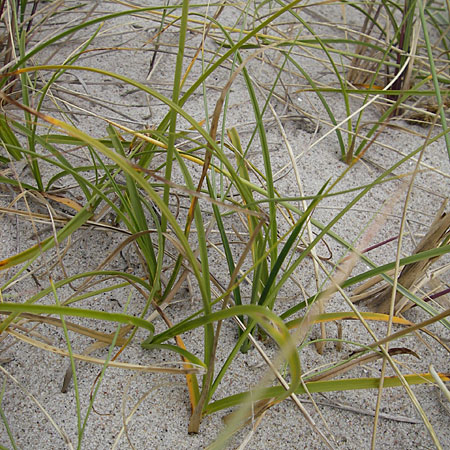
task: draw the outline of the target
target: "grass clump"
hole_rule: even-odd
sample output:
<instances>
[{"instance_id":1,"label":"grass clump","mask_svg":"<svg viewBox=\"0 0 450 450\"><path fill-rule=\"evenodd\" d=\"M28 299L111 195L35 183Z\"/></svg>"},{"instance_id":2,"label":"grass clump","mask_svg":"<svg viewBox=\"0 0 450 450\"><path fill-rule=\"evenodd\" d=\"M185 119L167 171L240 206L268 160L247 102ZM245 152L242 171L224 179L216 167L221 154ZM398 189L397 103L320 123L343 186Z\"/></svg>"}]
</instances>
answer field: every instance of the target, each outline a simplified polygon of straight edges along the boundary
<instances>
[{"instance_id":1,"label":"grass clump","mask_svg":"<svg viewBox=\"0 0 450 450\"><path fill-rule=\"evenodd\" d=\"M250 417L254 424L272 407L290 397L327 448L337 445L332 431L315 422L298 397L303 394L378 389L372 440L375 447L384 387L402 386L419 414L434 444L441 447L440 439L410 385L448 381L449 373L414 369L396 355L417 356L417 349L391 346L399 339L419 330L433 338L435 348L447 353L449 347L438 334L449 329L447 295L449 223L445 205L435 214L447 194L438 184L432 193L422 187L429 176L448 184L447 160L441 168L424 161L443 157L442 143L450 150L447 122L448 68L445 5L417 2L405 5L387 4L366 9L355 3L320 5L278 1L210 6L185 2L138 6L113 1L84 5L74 2L2 1L2 50L0 138L2 147L0 181L7 195L2 214L24 219L36 244L21 242L2 255L1 330L5 345L18 341L67 357L70 362L62 390L75 388L76 440L52 420L52 424L69 447L81 447L99 390L113 366L130 371L184 375L191 409L187 431L198 434L204 416L240 405L210 448L223 447ZM243 377L241 392L217 398L240 353L256 348L270 370L253 389ZM347 357L337 352L332 363L305 371L302 366L313 340L321 355L330 341L354 349ZM77 360L101 365L86 405ZM177 355L172 364L119 361L120 355L148 355ZM433 197L422 217L410 204L425 191ZM104 246L104 254L79 246L87 232ZM124 433L131 444L128 426L147 392L123 421L115 446ZM362 334L343 337L342 321L359 321ZM343 375L369 364L381 371L374 377ZM65 348L45 342L47 331L60 328ZM412 115L425 109L431 120L423 130ZM419 222L428 230L415 247L413 227ZM118 311L109 310L99 299L118 296ZM6 413L0 412L12 446L17 444ZM339 336L331 339L327 322L336 322ZM201 301L178 305L187 292ZM41 323L42 335L31 335L31 322ZM318 339L308 340L313 324L321 327ZM354 303L376 297L365 311ZM228 322L236 323L237 336L230 340ZM421 101L430 98L438 105L432 112ZM402 316L411 307L420 310L416 318ZM358 223L354 217L362 203L367 208ZM268 356L274 341L280 353ZM327 19L326 13L339 17L339 24ZM364 17L363 29L351 26ZM392 154L380 162L379 154L388 151ZM5 380L14 379L4 366ZM324 244L332 255L322 257ZM371 256L379 249L382 262ZM379 338L380 323L388 324ZM107 347L100 357L89 356ZM398 133L391 143L389 132Z\"/></svg>"}]
</instances>

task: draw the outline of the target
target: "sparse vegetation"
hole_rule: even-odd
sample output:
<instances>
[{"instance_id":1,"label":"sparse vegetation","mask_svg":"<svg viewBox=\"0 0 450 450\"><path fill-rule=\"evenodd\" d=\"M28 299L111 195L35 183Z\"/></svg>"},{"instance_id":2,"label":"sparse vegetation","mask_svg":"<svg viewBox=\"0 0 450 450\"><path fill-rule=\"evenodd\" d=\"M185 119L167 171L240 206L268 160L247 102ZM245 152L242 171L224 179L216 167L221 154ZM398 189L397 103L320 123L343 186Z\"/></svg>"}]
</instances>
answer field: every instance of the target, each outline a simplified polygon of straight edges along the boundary
<instances>
[{"instance_id":1,"label":"sparse vegetation","mask_svg":"<svg viewBox=\"0 0 450 450\"><path fill-rule=\"evenodd\" d=\"M185 432L197 433L204 417L236 406L218 437L212 431L210 448L221 448L251 418L255 429L267 410L291 397L325 447L336 447L332 430L316 422L301 403L303 394L378 389L371 439L375 449L384 388L403 386L437 449L445 446L410 386L434 382L448 397L449 368L428 369L429 359L411 346L427 335L436 351L448 353L449 278L450 222L446 209L450 154L448 121L449 75L449 2L318 3L272 1L207 3L171 2L155 6L115 1L96 2L4 0L0 2L1 29L0 156L1 216L4 238L1 259L0 316L3 386L0 402L3 444L17 448L19 439L1 403L13 375L8 367L18 341L64 356L68 365L62 391L74 391L77 422L76 442L56 420L51 423L69 448L88 448L85 434L103 378L115 366L124 371L183 375L192 412ZM243 382L240 393L223 391L223 383L240 354L256 347L268 369L259 382ZM87 403L76 361L86 361L99 367ZM304 369L313 342L321 355L329 342L335 343L332 359ZM6 235L11 220L20 221L26 232L20 240ZM133 420L134 408L115 435L117 446L123 434L131 442L127 427ZM342 332L342 322L359 323L358 333ZM376 368L377 376L362 376L360 366ZM157 355L152 365L140 360L138 355ZM424 364L409 364L406 358L424 356ZM321 165L315 173L308 172L308 160ZM336 324L339 333L330 332L330 321ZM409 335L408 344L393 345ZM320 335L311 334L314 325L320 328ZM223 334L232 335L237 334L223 344Z\"/></svg>"}]
</instances>

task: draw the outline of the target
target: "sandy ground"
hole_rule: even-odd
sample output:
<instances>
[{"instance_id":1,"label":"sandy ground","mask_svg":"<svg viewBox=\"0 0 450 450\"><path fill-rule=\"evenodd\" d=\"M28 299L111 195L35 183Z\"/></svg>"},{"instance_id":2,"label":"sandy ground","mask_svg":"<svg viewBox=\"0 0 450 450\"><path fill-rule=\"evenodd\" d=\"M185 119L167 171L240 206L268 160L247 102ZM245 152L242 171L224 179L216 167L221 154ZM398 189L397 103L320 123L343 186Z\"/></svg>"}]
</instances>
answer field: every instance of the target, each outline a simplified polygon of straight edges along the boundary
<instances>
[{"instance_id":1,"label":"sandy ground","mask_svg":"<svg viewBox=\"0 0 450 450\"><path fill-rule=\"evenodd\" d=\"M183 375L135 374L119 369L108 369L99 388L94 408L88 419L81 447L88 449L128 448L183 449L204 448L211 443L223 427L222 417L230 410L205 417L198 435L187 434L190 411L188 395ZM69 447L38 406L37 401L76 448L77 444L77 414L73 383L66 394L60 392L68 362L61 357L8 337L1 344L1 359L11 359L1 365L10 375L2 377L2 408L18 447L24 449L56 449ZM141 128L157 124L167 109L163 105L104 77L82 72L62 77L54 94L69 101L67 111L77 127L98 137L106 135L106 122L83 113L83 108L130 127ZM177 47L168 48L147 80L152 45L147 43L158 25L143 15L122 18L106 24L91 47L98 49L80 58L77 64L103 68L149 84L169 96ZM334 133L324 137L329 129L327 124L305 119L298 110L286 109L280 101L272 100L277 113L284 116L283 126L295 153L305 195L316 193L327 179L335 179L347 167L339 159L339 148ZM336 449L369 449L377 394L374 390L314 395L318 410L303 396L305 407L321 429L329 435ZM407 234L402 255L409 255L429 225L448 193L450 168L443 141L439 140L428 147L407 208ZM229 448L236 448L248 437L248 449L325 448L292 401L287 400L270 409L251 435L251 427L247 426L233 439ZM429 435L404 389L397 388L384 391L376 449L422 449L434 447ZM337 191L364 185L422 143L427 130L398 119L397 126L385 129L362 161L356 165L338 186ZM337 223L333 230L352 243L387 199L393 209L372 243L380 242L398 234L404 199L400 180L377 186ZM59 265L51 273L55 280L94 268L125 238L118 233L84 228L76 233L64 260L65 274ZM418 335L400 341L395 345L412 349L420 356L420 360L411 355L397 356L406 372L426 372L431 362L437 371L449 372L449 355L428 336ZM216 399L248 389L257 384L267 370L261 358L253 348L246 354L239 354L215 395ZM266 127L277 189L282 197L299 195L292 170L283 169L290 160L278 126L268 110ZM412 389L429 418L443 447L450 448L449 405L435 386L419 386ZM3 215L0 220L1 258L9 257L36 242L33 228L28 222L13 215ZM244 143L248 142L253 128L251 107L242 78L237 78L231 89L226 126L237 128ZM40 268L34 278L20 279L2 292L3 298L24 301L48 284L48 275ZM139 344L147 336L141 332L121 357L120 361L156 365L174 360L173 354L143 350ZM313 93L296 94L296 84L304 82L293 72L282 76L287 91L305 112L326 119L323 107ZM303 372L331 362L352 351L355 347L346 343L340 354L330 342L321 357L310 344L301 353ZM194 285L190 291L187 285L167 311L174 323L196 311L200 301ZM80 362L77 367L82 417L86 414L99 366ZM87 299L82 306L121 312L131 292L124 288ZM354 196L353 191L322 203L313 216L325 224ZM207 83L206 101L211 114L220 90L228 79L230 64L226 63ZM270 83L275 73L269 63L275 55L267 52L265 61L253 60L247 64L253 76L261 83ZM236 340L236 326L226 321L217 356L219 366ZM140 274L139 265L130 247L107 266ZM310 75L334 86L336 82L318 62L296 56ZM280 312L304 298L296 285L288 283L277 304ZM65 339L61 330L41 325L34 330L50 344L65 348ZM364 328L352 322L343 324L343 335L348 341L371 342ZM370 252L371 259L380 264L394 260L396 241ZM203 119L205 97L200 90L184 108L199 121ZM307 293L314 293L315 286L311 263L306 263L296 275ZM211 251L211 270L218 279L226 284L227 270L220 255ZM60 62L83 41L84 31L53 55L52 63ZM201 356L202 329L184 335L187 347ZM348 376L379 376L380 364L376 363L352 370ZM255 139L248 157L256 167L264 167L258 143ZM342 98L329 95L329 100L338 119L345 117ZM345 250L328 238L333 261L338 261ZM93 341L77 337L71 344L80 353ZM133 294L128 313L138 312L144 301ZM15 194L5 189L0 193L1 206L8 206ZM22 162L11 166L25 180L32 178ZM349 309L340 298L334 298L327 311ZM339 10L326 5L320 11L339 22ZM94 15L121 7L100 1ZM0 444L11 449L5 426L0 424ZM428 317L414 308L405 317L415 322ZM375 107L366 109L364 121L376 120L380 112ZM396 169L395 174L409 173L415 166L411 160ZM142 401L123 432L123 420L142 397ZM178 34L173 30L164 34L164 42L177 44ZM438 325L429 328L443 338L449 339L449 331ZM75 12L54 19L61 27L64 20L80 20ZM191 55L199 42L199 35L191 35L188 42ZM61 302L74 293L71 287L59 291ZM271 357L276 355L276 347L264 342L263 347ZM1 275L2 285L16 273L15 269ZM47 268L56 254L50 252L42 263ZM385 325L373 325L379 337L384 335ZM229 22L234 18L226 11L220 20ZM156 330L164 330L164 322L155 320ZM195 65L187 86L201 68ZM46 210L30 200L33 209L42 212ZM104 349L93 354L99 358L107 356ZM331 338L337 335L333 325L328 328ZM80 153L77 157L82 165L88 158ZM101 323L98 331L114 331ZM199 169L192 165L193 177L198 176ZM329 254L324 244L317 251ZM25 209L24 202L18 202L15 207ZM113 52L102 48L121 47ZM55 301L48 295L43 302ZM209 49L217 45L208 40ZM359 264L354 273L365 268Z\"/></svg>"}]
</instances>

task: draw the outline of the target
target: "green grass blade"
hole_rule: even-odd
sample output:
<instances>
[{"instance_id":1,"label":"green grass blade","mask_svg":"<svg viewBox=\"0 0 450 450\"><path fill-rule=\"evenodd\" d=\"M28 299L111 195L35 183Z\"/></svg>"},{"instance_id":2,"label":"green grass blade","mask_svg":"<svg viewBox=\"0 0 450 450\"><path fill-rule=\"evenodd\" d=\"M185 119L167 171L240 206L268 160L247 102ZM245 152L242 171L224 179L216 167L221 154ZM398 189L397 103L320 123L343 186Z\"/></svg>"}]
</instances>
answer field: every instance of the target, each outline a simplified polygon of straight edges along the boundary
<instances>
[{"instance_id":1,"label":"green grass blade","mask_svg":"<svg viewBox=\"0 0 450 450\"><path fill-rule=\"evenodd\" d=\"M295 392L298 395L306 394L306 388L308 393L339 392L357 390L378 389L380 385L380 378L353 378L355 379L335 380L309 382L305 382L305 387L302 385L297 388ZM225 409L242 404L245 400L248 393L241 393L210 403L205 410L205 414L210 414ZM280 385L256 392L252 398L255 402L260 400L272 398L282 393L283 389ZM432 374L413 374L404 376L409 385L415 385L433 383L434 381ZM383 388L399 387L403 384L398 377L393 376L384 378ZM440 374L440 378L444 381L450 381L450 374Z\"/></svg>"},{"instance_id":2,"label":"green grass blade","mask_svg":"<svg viewBox=\"0 0 450 450\"><path fill-rule=\"evenodd\" d=\"M447 120L443 106L443 100L437 76L436 68L428 30L428 26L425 18L424 11L424 5L422 0L417 0L420 18L422 25L422 30L424 34L424 38L426 46L431 75L432 80L435 92L437 102L439 106L439 113L441 120L441 124L443 129L446 146L449 159L450 159L450 135L448 132Z\"/></svg>"}]
</instances>

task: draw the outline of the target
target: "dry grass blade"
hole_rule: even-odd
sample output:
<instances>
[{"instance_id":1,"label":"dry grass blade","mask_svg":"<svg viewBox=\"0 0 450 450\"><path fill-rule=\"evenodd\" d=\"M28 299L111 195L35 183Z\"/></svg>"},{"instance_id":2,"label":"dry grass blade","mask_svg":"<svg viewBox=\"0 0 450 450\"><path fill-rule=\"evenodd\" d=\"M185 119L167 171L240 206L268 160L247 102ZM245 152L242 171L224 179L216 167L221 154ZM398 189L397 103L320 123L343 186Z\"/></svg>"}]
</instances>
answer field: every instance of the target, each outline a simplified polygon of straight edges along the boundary
<instances>
[{"instance_id":1,"label":"dry grass blade","mask_svg":"<svg viewBox=\"0 0 450 450\"><path fill-rule=\"evenodd\" d=\"M443 392L447 400L450 402L450 392L432 365L430 363L429 369L435 381L439 387L441 391L442 392Z\"/></svg>"},{"instance_id":2,"label":"dry grass blade","mask_svg":"<svg viewBox=\"0 0 450 450\"><path fill-rule=\"evenodd\" d=\"M448 163L442 160L443 144L450 150L448 127L449 90L448 19L450 0L371 3L327 1L307 4L299 0L251 2L127 1L87 2L0 0L0 175L0 310L0 356L11 356L7 370L54 415L53 427L64 421L71 444L63 430L53 431L28 395L24 409L18 384L0 370L0 439L15 448L90 447L99 439L115 448L152 448L185 446L189 418L189 445L193 448L280 446L338 448L370 448L370 423L375 422L371 443L391 448L400 434L406 447L447 445L450 433L442 414L424 414L447 406L448 360L450 219L444 208L418 246L447 193ZM355 301L383 302L383 296L390 300L390 315L359 311ZM413 418L384 415L380 410L382 391L391 408L408 405ZM422 318L393 316L415 302L431 315ZM404 259L401 242L406 231L413 241L416 225L423 231ZM413 385L440 386L444 404ZM422 425L399 424L395 434L390 423L380 420L379 441L375 442L378 417ZM70 362L62 390L71 389L69 396L51 390ZM400 214L397 205L411 173L410 195ZM234 411L222 432L220 419L206 416ZM338 403L322 402L326 391L344 399ZM110 407L105 423L103 400L117 406L123 393L122 407ZM377 394L377 406L358 409ZM373 377L362 375L363 368L382 372ZM313 343L320 349L327 345L324 357L314 352ZM349 426L354 412L375 417L359 417ZM362 352L341 352L340 344ZM309 341L312 326L320 339ZM358 284L351 300L346 289ZM324 409L321 404L353 412ZM391 252L397 238L399 243L395 257ZM431 259L406 266L425 256ZM425 425L430 434L416 432ZM161 376L175 381L161 384ZM371 246L382 232L382 242Z\"/></svg>"},{"instance_id":3,"label":"dry grass blade","mask_svg":"<svg viewBox=\"0 0 450 450\"><path fill-rule=\"evenodd\" d=\"M367 348L373 349L381 346L387 342L394 341L401 337L411 333L417 330L421 330L425 331L425 327L431 324L439 321L445 318L450 315L450 309L448 309L420 323L408 327L395 333L389 335L379 340L374 343L367 346ZM448 350L447 346L444 347Z\"/></svg>"},{"instance_id":4,"label":"dry grass blade","mask_svg":"<svg viewBox=\"0 0 450 450\"><path fill-rule=\"evenodd\" d=\"M211 122L210 133L212 140L216 141L217 132L222 111L226 98L227 94L236 78L250 61L262 52L266 51L266 47L259 50L245 59L232 74L222 90L219 98L216 103ZM186 225L186 229L188 232L194 218L194 213L198 200L199 195L210 166L213 154L213 150L210 144L208 144L206 150L203 166L199 181L196 189L197 195L194 194L190 206ZM258 215L257 213L253 212L253 215Z\"/></svg>"},{"instance_id":5,"label":"dry grass blade","mask_svg":"<svg viewBox=\"0 0 450 450\"><path fill-rule=\"evenodd\" d=\"M107 344L111 344L113 338L113 334L104 333L73 323L69 321L65 321L68 330L72 331L79 334L98 340ZM62 328L63 326L61 319L50 317L29 313L22 313L21 316L22 319L26 319L27 322L33 322L44 323L52 325L57 327ZM116 339L116 345L122 345L125 343L125 339L121 337ZM7 314L5 311L0 314Z\"/></svg>"},{"instance_id":6,"label":"dry grass blade","mask_svg":"<svg viewBox=\"0 0 450 450\"><path fill-rule=\"evenodd\" d=\"M334 401L323 401L317 400L314 402L318 405L341 409L363 415L374 416L376 412L366 409L360 408L345 403ZM390 420L400 422L420 424L422 420L411 417L403 416L403 415L383 413L379 413L379 417ZM311 401L305 400L303 402L312 403Z\"/></svg>"},{"instance_id":7,"label":"dry grass blade","mask_svg":"<svg viewBox=\"0 0 450 450\"><path fill-rule=\"evenodd\" d=\"M37 223L45 223L49 224L51 221L48 215L35 212L30 212L15 209L0 207L0 213L15 215L26 218L32 220ZM101 230L108 231L115 231L124 234L130 234L130 231L116 227L107 223L102 222L90 221L88 220L82 228L91 227ZM56 225L62 226L66 224L70 221L71 217L64 217L53 217L52 219Z\"/></svg>"},{"instance_id":8,"label":"dry grass blade","mask_svg":"<svg viewBox=\"0 0 450 450\"><path fill-rule=\"evenodd\" d=\"M366 355L357 359L349 361L346 363L337 366L321 374L308 379L308 382L311 381L329 380L348 371L357 366L368 363L374 361L383 357L383 354L375 353L377 354ZM389 355L393 356L401 354L410 354L420 359L416 352L406 348L394 348L389 350Z\"/></svg>"},{"instance_id":9,"label":"dry grass blade","mask_svg":"<svg viewBox=\"0 0 450 450\"><path fill-rule=\"evenodd\" d=\"M83 350L82 355L87 356L96 351L104 348L111 344L115 340L115 345L122 347L119 350L110 361L114 362L129 343L131 338L125 339L125 336L135 328L131 325L121 326L119 333L118 332L116 338L113 333L105 336L110 340L102 339L98 339ZM73 376L73 370L72 365L69 361L68 367L66 370L63 381L61 391L63 393L67 392L68 388ZM67 329L70 329L67 323Z\"/></svg>"},{"instance_id":10,"label":"dry grass blade","mask_svg":"<svg viewBox=\"0 0 450 450\"><path fill-rule=\"evenodd\" d=\"M73 450L74 448L66 432L59 426L58 426L54 420L45 409L34 395L30 392L12 375L0 365L0 371L4 373L8 377L23 391L25 395L31 399L39 408L61 437L64 441L67 447Z\"/></svg>"},{"instance_id":11,"label":"dry grass blade","mask_svg":"<svg viewBox=\"0 0 450 450\"><path fill-rule=\"evenodd\" d=\"M152 372L178 374L182 374L193 373L200 374L204 373L204 368L200 367L182 368L158 366L154 365L143 365L126 363L114 361L107 362L107 367L113 367L144 372ZM53 346L40 342L12 330L8 330L7 332L18 339L43 350L64 356L69 357L69 352ZM102 359L90 357L86 355L73 353L72 356L75 359L99 365L105 365L106 361ZM175 365L179 362L169 362L167 363ZM189 364L195 366L194 362Z\"/></svg>"},{"instance_id":12,"label":"dry grass blade","mask_svg":"<svg viewBox=\"0 0 450 450\"><path fill-rule=\"evenodd\" d=\"M117 449L121 438L124 432L132 449L136 448L132 444L130 438L128 434L128 425L131 420L138 409L150 394L163 387L171 387L173 384L159 384L153 387L142 395L132 408L128 415L125 414L125 409L127 401L133 398L129 395L131 383L135 377L139 375L139 373L132 375L125 388L122 399L122 422L123 424L111 448L113 450Z\"/></svg>"},{"instance_id":13,"label":"dry grass blade","mask_svg":"<svg viewBox=\"0 0 450 450\"><path fill-rule=\"evenodd\" d=\"M442 211L442 207L430 228L415 249L414 254L439 247L449 237L450 219L450 214ZM425 274L426 270L439 258L433 258L415 262L404 267L398 279L398 283L406 289L411 289ZM381 313L388 313L392 295L392 286L388 285L368 303L369 307ZM401 302L402 294L397 291L395 299L395 310L396 314L412 307L413 303L409 301L405 302Z\"/></svg>"}]
</instances>

